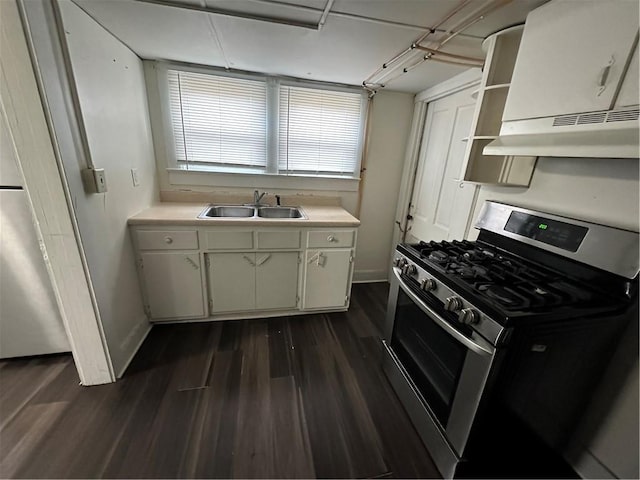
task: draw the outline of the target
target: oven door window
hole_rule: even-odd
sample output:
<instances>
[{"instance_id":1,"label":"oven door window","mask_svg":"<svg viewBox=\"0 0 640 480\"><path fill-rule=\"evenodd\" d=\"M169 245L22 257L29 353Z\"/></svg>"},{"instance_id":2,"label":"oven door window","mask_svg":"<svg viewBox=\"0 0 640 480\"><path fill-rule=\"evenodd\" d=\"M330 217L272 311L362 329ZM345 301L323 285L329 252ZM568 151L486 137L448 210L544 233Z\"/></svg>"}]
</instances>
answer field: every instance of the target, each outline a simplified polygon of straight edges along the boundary
<instances>
[{"instance_id":1,"label":"oven door window","mask_svg":"<svg viewBox=\"0 0 640 480\"><path fill-rule=\"evenodd\" d=\"M399 289L391 346L429 407L443 428L447 425L458 383L465 360L467 349L443 330L406 295L403 291Z\"/></svg>"}]
</instances>

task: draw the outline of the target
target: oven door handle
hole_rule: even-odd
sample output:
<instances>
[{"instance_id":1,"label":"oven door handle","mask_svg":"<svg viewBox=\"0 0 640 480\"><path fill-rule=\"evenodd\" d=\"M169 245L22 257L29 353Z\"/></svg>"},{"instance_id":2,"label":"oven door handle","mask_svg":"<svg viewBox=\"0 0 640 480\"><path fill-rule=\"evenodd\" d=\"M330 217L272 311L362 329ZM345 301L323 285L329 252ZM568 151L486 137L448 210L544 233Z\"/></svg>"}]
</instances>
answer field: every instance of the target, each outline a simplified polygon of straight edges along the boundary
<instances>
[{"instance_id":1,"label":"oven door handle","mask_svg":"<svg viewBox=\"0 0 640 480\"><path fill-rule=\"evenodd\" d=\"M399 269L394 267L393 271L402 289L417 305L424 313L429 315L432 319L436 321L440 327L452 337L470 350L481 355L493 355L496 349L488 342L480 340L473 340L467 337L452 326L433 309L417 296L402 280Z\"/></svg>"}]
</instances>

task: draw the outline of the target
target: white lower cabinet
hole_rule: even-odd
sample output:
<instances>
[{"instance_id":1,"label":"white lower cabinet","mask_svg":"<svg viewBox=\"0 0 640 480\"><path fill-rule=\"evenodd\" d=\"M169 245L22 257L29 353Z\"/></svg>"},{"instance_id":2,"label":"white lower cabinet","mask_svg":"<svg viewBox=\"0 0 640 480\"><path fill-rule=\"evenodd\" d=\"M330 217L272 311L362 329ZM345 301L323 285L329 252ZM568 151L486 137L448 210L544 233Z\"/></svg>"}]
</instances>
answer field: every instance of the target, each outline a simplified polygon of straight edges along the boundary
<instances>
[{"instance_id":1,"label":"white lower cabinet","mask_svg":"<svg viewBox=\"0 0 640 480\"><path fill-rule=\"evenodd\" d=\"M200 257L198 252L188 253L182 253L181 252L144 252L140 254L141 264L141 273L145 288L147 313L153 320L187 318L201 318L205 316L203 288L201 272Z\"/></svg>"},{"instance_id":2,"label":"white lower cabinet","mask_svg":"<svg viewBox=\"0 0 640 480\"><path fill-rule=\"evenodd\" d=\"M203 228L168 226L163 230L145 226L132 228L147 313L151 321L163 321L197 319L208 317L235 318L245 314L255 317L261 314L280 315L292 314L301 311L341 310L348 307L356 239L356 230L352 228L315 228L303 229L281 228L241 228L209 227Z\"/></svg>"},{"instance_id":3,"label":"white lower cabinet","mask_svg":"<svg viewBox=\"0 0 640 480\"><path fill-rule=\"evenodd\" d=\"M303 309L334 308L348 306L351 277L351 265L353 261L353 254L351 249L327 249L325 250L307 250L305 260L305 270L303 294Z\"/></svg>"},{"instance_id":4,"label":"white lower cabinet","mask_svg":"<svg viewBox=\"0 0 640 480\"><path fill-rule=\"evenodd\" d=\"M207 253L208 283L211 313L283 309L295 309L297 305L298 287L299 252L248 252L244 253Z\"/></svg>"}]
</instances>

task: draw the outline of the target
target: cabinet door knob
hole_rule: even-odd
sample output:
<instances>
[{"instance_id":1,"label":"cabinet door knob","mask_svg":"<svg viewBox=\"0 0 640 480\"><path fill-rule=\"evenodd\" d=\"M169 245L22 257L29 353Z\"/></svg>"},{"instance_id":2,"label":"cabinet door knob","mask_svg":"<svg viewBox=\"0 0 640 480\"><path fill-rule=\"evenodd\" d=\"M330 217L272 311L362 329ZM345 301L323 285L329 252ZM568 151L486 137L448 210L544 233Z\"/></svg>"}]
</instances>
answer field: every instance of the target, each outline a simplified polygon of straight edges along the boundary
<instances>
[{"instance_id":1,"label":"cabinet door knob","mask_svg":"<svg viewBox=\"0 0 640 480\"><path fill-rule=\"evenodd\" d=\"M336 241L335 237L332 235L330 235L327 237L327 241L332 242Z\"/></svg>"},{"instance_id":2,"label":"cabinet door knob","mask_svg":"<svg viewBox=\"0 0 640 480\"><path fill-rule=\"evenodd\" d=\"M164 238L165 243L169 244L173 243L173 238L168 236Z\"/></svg>"}]
</instances>

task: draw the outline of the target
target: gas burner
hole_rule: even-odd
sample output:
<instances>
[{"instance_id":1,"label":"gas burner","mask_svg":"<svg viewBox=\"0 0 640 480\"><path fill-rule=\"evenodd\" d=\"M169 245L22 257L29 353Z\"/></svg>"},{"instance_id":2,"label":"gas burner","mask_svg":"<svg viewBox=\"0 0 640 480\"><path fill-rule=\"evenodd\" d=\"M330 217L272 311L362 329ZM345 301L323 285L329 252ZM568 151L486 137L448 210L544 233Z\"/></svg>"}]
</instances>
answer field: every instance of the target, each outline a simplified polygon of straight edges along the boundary
<instances>
[{"instance_id":1,"label":"gas burner","mask_svg":"<svg viewBox=\"0 0 640 480\"><path fill-rule=\"evenodd\" d=\"M439 264L444 264L448 262L449 260L449 255L442 251L437 250L429 253L428 259L435 262Z\"/></svg>"},{"instance_id":2,"label":"gas burner","mask_svg":"<svg viewBox=\"0 0 640 480\"><path fill-rule=\"evenodd\" d=\"M481 261L494 258L495 256L494 252L488 250L482 249L473 249L465 252L463 255L464 258L472 262L477 261Z\"/></svg>"},{"instance_id":3,"label":"gas burner","mask_svg":"<svg viewBox=\"0 0 640 480\"><path fill-rule=\"evenodd\" d=\"M510 308L527 306L529 302L523 297L508 287L494 284L490 284L486 285L481 285L479 288L480 291L486 293L487 296Z\"/></svg>"},{"instance_id":4,"label":"gas burner","mask_svg":"<svg viewBox=\"0 0 640 480\"><path fill-rule=\"evenodd\" d=\"M485 268L477 265L459 264L455 263L451 263L448 268L448 272L457 274L466 279L473 279L479 277L487 277L489 271Z\"/></svg>"},{"instance_id":5,"label":"gas burner","mask_svg":"<svg viewBox=\"0 0 640 480\"><path fill-rule=\"evenodd\" d=\"M468 266L459 266L459 267L455 269L455 272L462 276L464 278L471 278L475 277L475 273L473 268Z\"/></svg>"}]
</instances>

